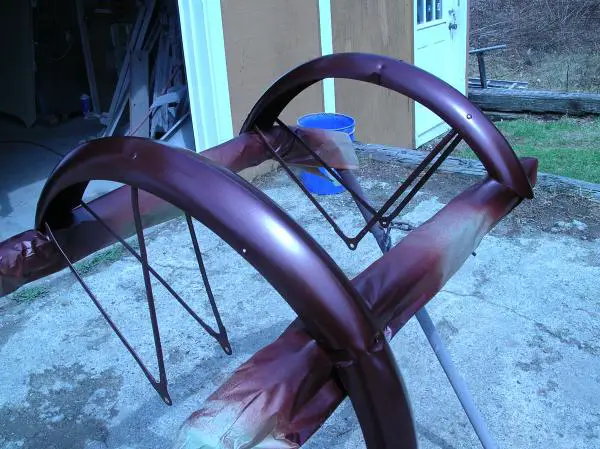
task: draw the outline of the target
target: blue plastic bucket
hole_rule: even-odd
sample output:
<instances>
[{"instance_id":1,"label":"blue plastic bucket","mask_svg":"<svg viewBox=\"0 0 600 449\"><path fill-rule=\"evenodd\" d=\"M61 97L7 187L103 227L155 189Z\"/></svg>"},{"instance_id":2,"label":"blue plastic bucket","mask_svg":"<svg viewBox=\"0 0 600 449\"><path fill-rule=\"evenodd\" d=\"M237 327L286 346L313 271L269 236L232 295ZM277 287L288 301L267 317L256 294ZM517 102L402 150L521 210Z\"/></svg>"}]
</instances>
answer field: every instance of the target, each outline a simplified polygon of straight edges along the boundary
<instances>
[{"instance_id":1,"label":"blue plastic bucket","mask_svg":"<svg viewBox=\"0 0 600 449\"><path fill-rule=\"evenodd\" d=\"M308 114L301 117L297 120L297 125L302 128L313 128L337 131L347 133L354 142L355 122L354 118L347 115L335 113L311 113L313 114Z\"/></svg>"},{"instance_id":2,"label":"blue plastic bucket","mask_svg":"<svg viewBox=\"0 0 600 449\"><path fill-rule=\"evenodd\" d=\"M301 128L313 128L343 132L349 135L354 142L355 122L354 118L346 115L334 113L312 113L300 117L297 121L297 125ZM323 177L303 170L300 177L303 183L309 191L316 194L324 195L339 194L346 189L334 179L324 168L319 168L320 172L325 176Z\"/></svg>"}]
</instances>

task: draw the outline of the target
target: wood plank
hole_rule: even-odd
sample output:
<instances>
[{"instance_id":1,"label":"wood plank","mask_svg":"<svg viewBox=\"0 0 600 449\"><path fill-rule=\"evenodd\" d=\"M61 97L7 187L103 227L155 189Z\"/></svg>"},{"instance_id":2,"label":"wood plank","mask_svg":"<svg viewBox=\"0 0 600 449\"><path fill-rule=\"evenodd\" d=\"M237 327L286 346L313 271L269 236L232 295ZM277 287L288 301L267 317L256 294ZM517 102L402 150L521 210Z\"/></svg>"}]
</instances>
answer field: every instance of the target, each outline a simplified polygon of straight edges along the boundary
<instances>
[{"instance_id":1,"label":"wood plank","mask_svg":"<svg viewBox=\"0 0 600 449\"><path fill-rule=\"evenodd\" d=\"M370 159L386 163L397 163L411 167L416 166L421 163L428 154L428 152L411 149L392 147L382 145L370 144L361 144L356 146L357 154L368 156ZM441 164L437 171L442 172L448 172L466 174L476 176L485 176L487 173L481 162L477 159L469 159L450 156Z\"/></svg>"},{"instance_id":2,"label":"wood plank","mask_svg":"<svg viewBox=\"0 0 600 449\"><path fill-rule=\"evenodd\" d=\"M145 7L143 5L139 11L133 28L130 34L130 38L127 49L125 53L125 56L121 64L121 68L119 72L119 76L116 84L108 114L108 127L112 126L112 121L115 121L115 113L122 103L121 99L123 90L123 86L125 83L125 79L129 74L129 65L133 43L136 39L146 11Z\"/></svg>"},{"instance_id":3,"label":"wood plank","mask_svg":"<svg viewBox=\"0 0 600 449\"><path fill-rule=\"evenodd\" d=\"M134 42L133 51L135 53L141 50L146 38L147 31L151 21L153 15L155 4L155 0L149 0L145 2L146 10L144 14L143 22L141 24L139 29L138 34Z\"/></svg>"},{"instance_id":4,"label":"wood plank","mask_svg":"<svg viewBox=\"0 0 600 449\"><path fill-rule=\"evenodd\" d=\"M574 115L600 114L600 95L583 93L568 93L545 91L502 89L490 89L470 88L469 93L469 99L481 109L491 111L514 112L549 113L556 113Z\"/></svg>"},{"instance_id":5,"label":"wood plank","mask_svg":"<svg viewBox=\"0 0 600 449\"><path fill-rule=\"evenodd\" d=\"M525 113L513 113L509 112L491 111L484 111L485 115L493 122L500 121L508 121L517 120L529 117L529 114Z\"/></svg>"},{"instance_id":6,"label":"wood plank","mask_svg":"<svg viewBox=\"0 0 600 449\"><path fill-rule=\"evenodd\" d=\"M97 114L101 112L98 92L91 52L85 17L84 5L82 4L82 0L76 0L76 4L77 16L80 34L82 48L88 81L89 86L93 112Z\"/></svg>"},{"instance_id":7,"label":"wood plank","mask_svg":"<svg viewBox=\"0 0 600 449\"><path fill-rule=\"evenodd\" d=\"M190 113L188 112L177 121L172 128L167 131L159 140L167 143L170 145L180 148L184 148L195 151L195 146L192 122Z\"/></svg>"},{"instance_id":8,"label":"wood plank","mask_svg":"<svg viewBox=\"0 0 600 449\"><path fill-rule=\"evenodd\" d=\"M365 52L385 55L410 62L414 61L413 50L413 1L383 0L369 2L361 0L332 0L333 52ZM356 120L356 138L361 141L412 147L414 143L414 123L413 102L399 94L376 86L349 80L336 80L336 111L353 116Z\"/></svg>"},{"instance_id":9,"label":"wood plank","mask_svg":"<svg viewBox=\"0 0 600 449\"><path fill-rule=\"evenodd\" d=\"M524 89L528 88L529 83L524 81L505 80L491 79L487 78L487 84L488 88ZM481 87L481 83L480 78L476 77L468 77L469 88L477 88Z\"/></svg>"},{"instance_id":10,"label":"wood plank","mask_svg":"<svg viewBox=\"0 0 600 449\"><path fill-rule=\"evenodd\" d=\"M103 135L111 136L117 126L124 108L124 97L128 91L128 85L130 78L130 61L132 53L138 42L146 37L140 34L142 27L148 23L153 13L155 1L151 1L147 6L141 5L137 18L131 33L127 51L123 60L117 83L113 95L109 111L106 119L107 127Z\"/></svg>"},{"instance_id":11,"label":"wood plank","mask_svg":"<svg viewBox=\"0 0 600 449\"><path fill-rule=\"evenodd\" d=\"M154 81L153 85L154 89L153 96L153 103L160 96L165 88L168 81L170 65L169 64L169 46L168 37L164 32L159 39L158 48L155 59L154 68ZM162 106L153 112L151 127L151 136L153 136L157 129L167 130L169 128L168 123L168 112L166 106Z\"/></svg>"},{"instance_id":12,"label":"wood plank","mask_svg":"<svg viewBox=\"0 0 600 449\"><path fill-rule=\"evenodd\" d=\"M424 158L428 153L426 152L400 148L387 147L379 145L357 145L357 151L359 155L364 155L374 160L386 163L396 163L412 167L417 166ZM600 202L600 184L597 184L553 174L538 172L537 176L538 180L538 186L543 186L546 188L556 188L573 190L577 194L585 197L596 202ZM457 173L475 176L486 176L487 172L480 161L477 159L469 159L450 156L440 165L438 172L446 172Z\"/></svg>"},{"instance_id":13,"label":"wood plank","mask_svg":"<svg viewBox=\"0 0 600 449\"><path fill-rule=\"evenodd\" d=\"M150 137L150 125L148 113L149 109L149 90L148 86L149 76L148 53L140 50L133 55L131 59L131 73L130 96L129 105L130 103L130 131L129 135L141 137Z\"/></svg>"},{"instance_id":14,"label":"wood plank","mask_svg":"<svg viewBox=\"0 0 600 449\"><path fill-rule=\"evenodd\" d=\"M234 133L239 130L248 113L264 92L273 82L293 68L321 54L319 35L319 19L317 1L271 0L244 2L233 0L222 0L221 5L231 107ZM282 115L283 120L294 126L298 117L307 113L323 111L322 83L318 83L303 92L287 106Z\"/></svg>"},{"instance_id":15,"label":"wood plank","mask_svg":"<svg viewBox=\"0 0 600 449\"><path fill-rule=\"evenodd\" d=\"M113 136L119 124L124 113L126 107L129 102L129 97L123 97L120 104L115 108L115 113L109 124L107 126L103 134L104 138L105 137ZM128 73L128 80L129 78L129 71Z\"/></svg>"}]
</instances>

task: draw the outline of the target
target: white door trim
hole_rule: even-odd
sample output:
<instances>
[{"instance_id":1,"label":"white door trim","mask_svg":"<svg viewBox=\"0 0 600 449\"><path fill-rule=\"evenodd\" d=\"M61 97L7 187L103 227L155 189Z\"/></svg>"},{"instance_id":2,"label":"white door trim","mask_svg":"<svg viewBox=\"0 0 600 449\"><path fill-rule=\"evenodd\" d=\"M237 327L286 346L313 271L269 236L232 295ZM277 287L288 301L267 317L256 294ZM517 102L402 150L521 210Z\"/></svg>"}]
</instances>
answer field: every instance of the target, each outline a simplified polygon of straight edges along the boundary
<instances>
[{"instance_id":1,"label":"white door trim","mask_svg":"<svg viewBox=\"0 0 600 449\"><path fill-rule=\"evenodd\" d=\"M321 53L323 56L328 55L333 53L333 36L332 25L331 0L319 0L318 4L319 14L320 35L321 47ZM330 78L323 80L324 112L333 113L336 113L335 98L335 93L334 78Z\"/></svg>"},{"instance_id":2,"label":"white door trim","mask_svg":"<svg viewBox=\"0 0 600 449\"><path fill-rule=\"evenodd\" d=\"M442 14L440 18L427 21L425 9L427 2L422 2L423 12L422 10L423 23L418 23L418 1L414 0L415 4L413 20L415 64L443 79L465 94L466 52L466 41L467 37L466 22L466 12L467 0L442 0ZM450 126L422 105L416 104L414 110L415 146L419 146L429 141L450 129ZM440 51L439 47L436 54L431 54L431 49L435 46L445 44L445 48ZM459 29L452 31L448 27L455 19ZM436 8L437 2L433 1L431 7Z\"/></svg>"},{"instance_id":3,"label":"white door trim","mask_svg":"<svg viewBox=\"0 0 600 449\"><path fill-rule=\"evenodd\" d=\"M233 138L233 128L226 62L225 44L220 0L178 0L180 21L188 88L196 151L202 151Z\"/></svg>"}]
</instances>

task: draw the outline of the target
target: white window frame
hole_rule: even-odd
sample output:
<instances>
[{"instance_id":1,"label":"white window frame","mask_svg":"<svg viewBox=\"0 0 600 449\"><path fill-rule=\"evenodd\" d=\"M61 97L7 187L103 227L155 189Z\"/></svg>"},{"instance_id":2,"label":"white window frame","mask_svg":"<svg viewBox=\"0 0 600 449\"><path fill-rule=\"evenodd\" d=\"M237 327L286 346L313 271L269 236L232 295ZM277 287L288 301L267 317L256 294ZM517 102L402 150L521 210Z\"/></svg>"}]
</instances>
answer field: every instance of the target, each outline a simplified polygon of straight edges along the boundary
<instances>
[{"instance_id":1,"label":"white window frame","mask_svg":"<svg viewBox=\"0 0 600 449\"><path fill-rule=\"evenodd\" d=\"M439 25L448 21L447 13L444 10L444 6L442 6L442 19L434 19L430 21L424 20L421 24L417 23L418 13L418 2L415 0L414 15L414 22L416 30L420 30ZM425 12L426 4L424 0L423 11L424 17L426 14L426 10ZM434 8L435 6L435 0L434 2Z\"/></svg>"},{"instance_id":2,"label":"white window frame","mask_svg":"<svg viewBox=\"0 0 600 449\"><path fill-rule=\"evenodd\" d=\"M202 151L233 138L233 126L227 70L221 4L220 0L178 0L179 13L190 104L196 151Z\"/></svg>"},{"instance_id":3,"label":"white window frame","mask_svg":"<svg viewBox=\"0 0 600 449\"><path fill-rule=\"evenodd\" d=\"M318 4L319 14L321 53L323 56L333 54L333 40L332 23L331 0L319 0ZM328 78L323 81L324 112L333 113L336 113L335 96L335 86L333 78Z\"/></svg>"}]
</instances>

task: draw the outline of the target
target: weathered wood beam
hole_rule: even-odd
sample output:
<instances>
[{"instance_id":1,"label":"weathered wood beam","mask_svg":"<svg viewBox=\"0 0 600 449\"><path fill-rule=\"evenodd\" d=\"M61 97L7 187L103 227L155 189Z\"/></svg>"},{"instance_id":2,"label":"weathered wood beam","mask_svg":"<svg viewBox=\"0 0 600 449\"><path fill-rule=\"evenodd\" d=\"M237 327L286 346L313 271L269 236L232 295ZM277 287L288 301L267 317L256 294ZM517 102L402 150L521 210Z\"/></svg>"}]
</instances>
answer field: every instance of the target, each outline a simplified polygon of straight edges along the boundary
<instances>
[{"instance_id":1,"label":"weathered wood beam","mask_svg":"<svg viewBox=\"0 0 600 449\"><path fill-rule=\"evenodd\" d=\"M94 67L89 40L84 7L82 0L76 0L76 6L77 16L83 53L92 103L92 110L98 115L101 111L99 97L98 93Z\"/></svg>"},{"instance_id":2,"label":"weathered wood beam","mask_svg":"<svg viewBox=\"0 0 600 449\"><path fill-rule=\"evenodd\" d=\"M502 89L492 89L470 88L468 96L470 100L482 110L491 111L545 113L556 113L574 115L600 114L600 95L584 93L569 93L545 91Z\"/></svg>"},{"instance_id":3,"label":"weathered wood beam","mask_svg":"<svg viewBox=\"0 0 600 449\"><path fill-rule=\"evenodd\" d=\"M130 115L130 135L148 138L150 135L150 125L148 112L150 99L149 92L149 60L148 53L140 50L132 54L130 62L131 68L130 93L129 97Z\"/></svg>"},{"instance_id":4,"label":"weathered wood beam","mask_svg":"<svg viewBox=\"0 0 600 449\"><path fill-rule=\"evenodd\" d=\"M484 52L480 52L476 54L477 59L480 77L481 88L486 89L488 86L487 73L486 69L484 56L485 54Z\"/></svg>"}]
</instances>

